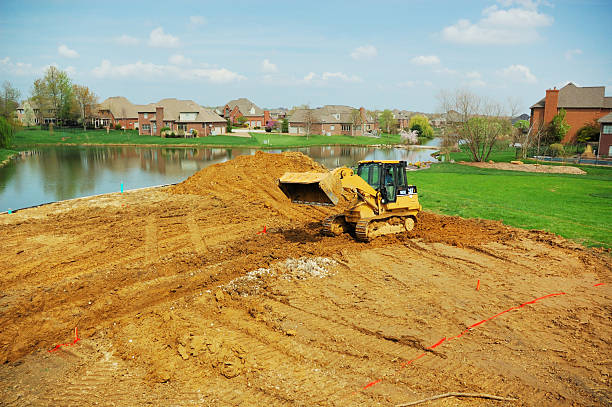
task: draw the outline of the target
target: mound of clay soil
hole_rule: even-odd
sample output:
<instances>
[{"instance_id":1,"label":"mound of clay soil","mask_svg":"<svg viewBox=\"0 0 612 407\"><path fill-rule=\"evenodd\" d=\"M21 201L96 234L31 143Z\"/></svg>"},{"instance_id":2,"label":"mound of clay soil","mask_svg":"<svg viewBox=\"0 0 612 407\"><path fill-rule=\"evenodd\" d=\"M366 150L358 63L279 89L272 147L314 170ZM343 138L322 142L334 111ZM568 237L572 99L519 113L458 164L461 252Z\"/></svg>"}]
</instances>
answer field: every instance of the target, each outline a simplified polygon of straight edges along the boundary
<instances>
[{"instance_id":1,"label":"mound of clay soil","mask_svg":"<svg viewBox=\"0 0 612 407\"><path fill-rule=\"evenodd\" d=\"M303 218L304 211L308 209L301 205L293 204L283 193L278 186L277 182L280 177L287 172L327 172L326 168L300 152L286 152L279 154L265 153L258 150L253 156L239 156L229 161L211 166L201 170L181 183L169 188L170 192L176 194L188 194L206 196L214 198L220 207L231 207L242 213L249 211L264 209L274 214L292 218Z\"/></svg>"},{"instance_id":2,"label":"mound of clay soil","mask_svg":"<svg viewBox=\"0 0 612 407\"><path fill-rule=\"evenodd\" d=\"M586 172L577 167L569 166L559 166L535 164L515 164L502 162L498 163L476 162L466 162L462 161L460 164L483 168L504 170L529 172L544 173L552 173L569 174L584 175Z\"/></svg>"}]
</instances>

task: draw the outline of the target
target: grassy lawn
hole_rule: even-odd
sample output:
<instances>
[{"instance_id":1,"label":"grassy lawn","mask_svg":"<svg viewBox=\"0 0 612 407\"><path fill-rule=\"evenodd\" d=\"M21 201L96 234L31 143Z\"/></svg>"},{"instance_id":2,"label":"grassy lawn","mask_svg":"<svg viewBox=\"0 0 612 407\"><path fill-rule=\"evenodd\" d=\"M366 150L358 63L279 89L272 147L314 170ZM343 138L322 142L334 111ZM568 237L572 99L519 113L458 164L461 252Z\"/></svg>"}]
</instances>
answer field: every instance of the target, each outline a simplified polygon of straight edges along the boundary
<instances>
[{"instance_id":1,"label":"grassy lawn","mask_svg":"<svg viewBox=\"0 0 612 407\"><path fill-rule=\"evenodd\" d=\"M55 131L51 136L47 130L23 130L15 134L14 141L15 148L46 144L57 145L111 144L177 146L229 147L258 148L278 148L323 145L361 145L384 144L395 144L401 142L398 135L384 135L380 138L341 136L330 136L312 135L308 137L267 133L251 133L249 137L243 137L226 135L212 136L197 138L162 138L154 136L141 136L135 131L121 131L111 130L107 135L106 130L71 131L67 132ZM264 144L264 141L269 141L269 144Z\"/></svg>"},{"instance_id":2,"label":"grassy lawn","mask_svg":"<svg viewBox=\"0 0 612 407\"><path fill-rule=\"evenodd\" d=\"M612 168L578 166L586 171L587 175L546 174L482 169L456 164L435 164L428 170L417 171L408 173L410 182L418 185L421 204L426 210L451 215L456 215L469 218L482 218L496 220L503 220L504 224L527 229L538 229L550 231L588 246L612 247Z\"/></svg>"},{"instance_id":3,"label":"grassy lawn","mask_svg":"<svg viewBox=\"0 0 612 407\"><path fill-rule=\"evenodd\" d=\"M18 152L13 150L5 149L0 148L0 164L7 159Z\"/></svg>"},{"instance_id":4,"label":"grassy lawn","mask_svg":"<svg viewBox=\"0 0 612 407\"><path fill-rule=\"evenodd\" d=\"M330 145L355 145L400 144L400 136L392 134L384 134L379 138L359 136L331 135L333 136L317 135L311 135L307 137L302 135L272 134L274 133L250 133L253 138L257 140L258 144L265 147L276 148L301 147L309 146Z\"/></svg>"}]
</instances>

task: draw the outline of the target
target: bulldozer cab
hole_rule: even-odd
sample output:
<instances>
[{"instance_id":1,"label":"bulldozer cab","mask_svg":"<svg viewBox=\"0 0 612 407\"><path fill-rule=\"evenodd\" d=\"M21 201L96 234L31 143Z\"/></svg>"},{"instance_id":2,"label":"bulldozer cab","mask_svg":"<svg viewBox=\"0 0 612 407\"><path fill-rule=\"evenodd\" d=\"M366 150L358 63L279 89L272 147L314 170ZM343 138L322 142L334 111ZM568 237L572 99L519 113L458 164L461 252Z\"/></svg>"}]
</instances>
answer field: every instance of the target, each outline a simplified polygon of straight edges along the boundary
<instances>
[{"instance_id":1,"label":"bulldozer cab","mask_svg":"<svg viewBox=\"0 0 612 407\"><path fill-rule=\"evenodd\" d=\"M416 186L409 186L407 182L406 173L407 162L403 161L365 161L359 163L357 170L357 174L375 189L381 193L383 199L383 203L396 202L398 196L411 195L416 194Z\"/></svg>"}]
</instances>

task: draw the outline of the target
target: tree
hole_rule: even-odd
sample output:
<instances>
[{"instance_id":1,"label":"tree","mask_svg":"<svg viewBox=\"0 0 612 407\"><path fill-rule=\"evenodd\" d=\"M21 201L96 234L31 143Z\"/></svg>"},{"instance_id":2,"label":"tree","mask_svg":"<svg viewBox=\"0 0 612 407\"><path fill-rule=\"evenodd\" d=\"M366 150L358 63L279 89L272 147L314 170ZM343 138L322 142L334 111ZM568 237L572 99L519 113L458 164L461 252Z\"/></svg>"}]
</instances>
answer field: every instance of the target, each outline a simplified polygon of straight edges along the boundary
<instances>
[{"instance_id":1,"label":"tree","mask_svg":"<svg viewBox=\"0 0 612 407\"><path fill-rule=\"evenodd\" d=\"M4 117L0 116L0 148L5 148L10 146L12 141L13 135L14 130L12 125L9 120Z\"/></svg>"},{"instance_id":2,"label":"tree","mask_svg":"<svg viewBox=\"0 0 612 407\"><path fill-rule=\"evenodd\" d=\"M525 120L518 120L513 124L512 135L512 139L516 149L517 154L517 158L519 158L519 150L520 152L520 158L526 158L528 150L537 138L533 137L537 133L532 133L530 126L529 121Z\"/></svg>"},{"instance_id":3,"label":"tree","mask_svg":"<svg viewBox=\"0 0 612 407\"><path fill-rule=\"evenodd\" d=\"M239 116L237 119L237 121L240 126L244 126L245 122L247 122L247 117L243 116Z\"/></svg>"},{"instance_id":4,"label":"tree","mask_svg":"<svg viewBox=\"0 0 612 407\"><path fill-rule=\"evenodd\" d=\"M98 103L98 99L96 95L86 86L76 85L76 83L73 87L73 91L75 102L78 107L80 119L81 119L84 130L86 130L87 121L93 117L95 109Z\"/></svg>"},{"instance_id":5,"label":"tree","mask_svg":"<svg viewBox=\"0 0 612 407\"><path fill-rule=\"evenodd\" d=\"M385 109L381 114L379 117L379 123L380 127L385 129L388 134L394 129L397 123L392 111L388 109Z\"/></svg>"},{"instance_id":6,"label":"tree","mask_svg":"<svg viewBox=\"0 0 612 407\"><path fill-rule=\"evenodd\" d=\"M309 136L311 131L312 125L314 121L314 117L313 110L308 107L307 106L304 110L304 123L306 135L307 139Z\"/></svg>"},{"instance_id":7,"label":"tree","mask_svg":"<svg viewBox=\"0 0 612 407\"><path fill-rule=\"evenodd\" d=\"M600 125L594 120L590 123L586 124L577 131L577 137L576 141L579 143L585 143L599 140L600 132Z\"/></svg>"},{"instance_id":8,"label":"tree","mask_svg":"<svg viewBox=\"0 0 612 407\"><path fill-rule=\"evenodd\" d=\"M232 131L232 124L230 118L227 118L226 121L226 131L227 133L231 133Z\"/></svg>"},{"instance_id":9,"label":"tree","mask_svg":"<svg viewBox=\"0 0 612 407\"><path fill-rule=\"evenodd\" d=\"M73 95L71 81L66 72L60 70L54 66L49 66L45 72L45 76L35 81L33 86L32 99L38 104L41 123L44 116L44 111L49 110L53 113L58 121L66 120L69 116L73 100Z\"/></svg>"},{"instance_id":10,"label":"tree","mask_svg":"<svg viewBox=\"0 0 612 407\"><path fill-rule=\"evenodd\" d=\"M358 124L362 123L363 119L362 119L360 110L356 109L352 109L350 114L351 124L351 135L355 137L355 132L354 134L355 129Z\"/></svg>"},{"instance_id":11,"label":"tree","mask_svg":"<svg viewBox=\"0 0 612 407\"><path fill-rule=\"evenodd\" d=\"M561 108L557 114L553 118L548 126L544 140L546 144L552 144L561 142L569 130L570 126L566 120L566 113L565 109Z\"/></svg>"},{"instance_id":12,"label":"tree","mask_svg":"<svg viewBox=\"0 0 612 407\"><path fill-rule=\"evenodd\" d=\"M434 138L434 131L427 117L422 115L415 115L410 118L409 125L410 130L414 130L418 131L420 137L424 137L428 139Z\"/></svg>"},{"instance_id":13,"label":"tree","mask_svg":"<svg viewBox=\"0 0 612 407\"><path fill-rule=\"evenodd\" d=\"M0 100L0 116L4 117L11 120L14 116L19 103L20 94L19 90L13 87L9 81L5 81L2 86L2 92Z\"/></svg>"},{"instance_id":14,"label":"tree","mask_svg":"<svg viewBox=\"0 0 612 407\"><path fill-rule=\"evenodd\" d=\"M23 104L24 114L23 113L22 121L25 126L34 126L36 123L35 117L35 113L29 101L26 100Z\"/></svg>"},{"instance_id":15,"label":"tree","mask_svg":"<svg viewBox=\"0 0 612 407\"><path fill-rule=\"evenodd\" d=\"M457 142L463 142L470 152L474 161L487 161L491 151L501 135L508 134L511 130L511 125L509 117L503 114L502 106L498 104L465 90L457 90L453 92L440 92L438 98L443 111L455 111L458 115L458 119L449 125L445 137L451 138L450 143L454 137Z\"/></svg>"},{"instance_id":16,"label":"tree","mask_svg":"<svg viewBox=\"0 0 612 407\"><path fill-rule=\"evenodd\" d=\"M289 124L287 119L285 117L282 121L281 128L281 132L284 133L288 133L289 131Z\"/></svg>"}]
</instances>

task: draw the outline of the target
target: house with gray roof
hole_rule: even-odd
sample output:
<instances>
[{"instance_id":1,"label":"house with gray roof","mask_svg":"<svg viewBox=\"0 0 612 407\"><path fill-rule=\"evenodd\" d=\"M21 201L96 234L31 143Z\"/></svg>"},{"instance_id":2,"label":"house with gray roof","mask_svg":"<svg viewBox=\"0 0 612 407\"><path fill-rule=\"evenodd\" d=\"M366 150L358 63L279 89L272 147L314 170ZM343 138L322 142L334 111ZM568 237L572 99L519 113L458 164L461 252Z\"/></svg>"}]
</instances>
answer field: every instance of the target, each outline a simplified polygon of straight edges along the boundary
<instances>
[{"instance_id":1,"label":"house with gray roof","mask_svg":"<svg viewBox=\"0 0 612 407\"><path fill-rule=\"evenodd\" d=\"M571 126L562 143L570 143L575 141L578 130L588 124L592 124L601 118L612 112L612 97L605 97L605 86L585 87L579 87L572 83L569 83L560 89L555 88L546 90L546 96L531 106L531 116L530 123L531 127L536 129L542 126L548 125L556 114L563 108L566 112L566 121Z\"/></svg>"},{"instance_id":2,"label":"house with gray roof","mask_svg":"<svg viewBox=\"0 0 612 407\"><path fill-rule=\"evenodd\" d=\"M223 106L217 107L217 113L225 119L229 119L233 124L237 124L240 117L245 117L246 119L245 123L251 128L260 128L265 127L270 120L270 113L268 110L264 110L246 98L239 98L228 102Z\"/></svg>"},{"instance_id":3,"label":"house with gray roof","mask_svg":"<svg viewBox=\"0 0 612 407\"><path fill-rule=\"evenodd\" d=\"M368 112L362 107L358 109L349 106L339 105L327 105L313 109L307 109L301 108L297 109L288 117L289 127L289 133L294 134L307 134L340 135L338 134L351 135L359 135L363 133L378 129L377 116Z\"/></svg>"},{"instance_id":4,"label":"house with gray roof","mask_svg":"<svg viewBox=\"0 0 612 407\"><path fill-rule=\"evenodd\" d=\"M138 129L138 110L145 105L135 105L126 98L122 96L115 96L113 97L109 97L98 105L97 113L93 119L93 123L95 128L104 127L113 127L117 124L119 124L125 129Z\"/></svg>"},{"instance_id":5,"label":"house with gray roof","mask_svg":"<svg viewBox=\"0 0 612 407\"><path fill-rule=\"evenodd\" d=\"M139 134L144 135L155 135L160 136L162 128L167 127L174 133L179 134L203 136L225 134L226 128L226 120L211 110L203 107L191 100L180 100L173 98L163 99L156 103L140 106L138 110Z\"/></svg>"}]
</instances>

